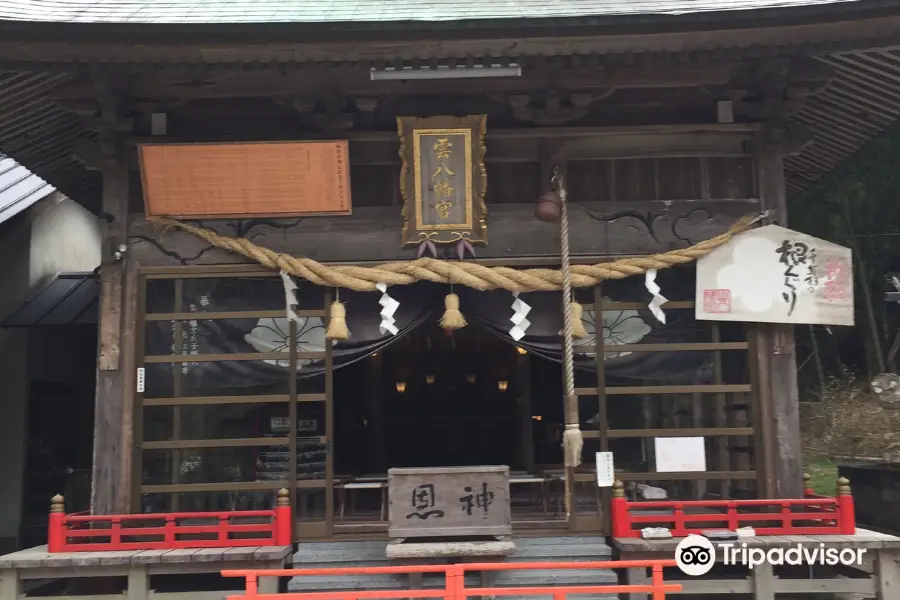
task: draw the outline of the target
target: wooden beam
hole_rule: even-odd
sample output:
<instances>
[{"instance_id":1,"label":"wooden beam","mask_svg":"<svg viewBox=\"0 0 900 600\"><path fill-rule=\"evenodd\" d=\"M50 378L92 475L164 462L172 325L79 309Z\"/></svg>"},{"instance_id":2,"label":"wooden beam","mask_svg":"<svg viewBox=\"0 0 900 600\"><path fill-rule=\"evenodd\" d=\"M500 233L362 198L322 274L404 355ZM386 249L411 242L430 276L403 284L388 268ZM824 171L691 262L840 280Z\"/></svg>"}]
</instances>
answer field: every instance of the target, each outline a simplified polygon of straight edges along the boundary
<instances>
[{"instance_id":1,"label":"wooden beam","mask_svg":"<svg viewBox=\"0 0 900 600\"><path fill-rule=\"evenodd\" d=\"M742 215L759 212L759 201L752 199L731 200L708 200L625 202L573 202L570 206L570 244L573 257L605 255L647 255L689 245L722 233ZM357 262L406 260L415 256L401 247L399 210L394 207L360 207L350 216L309 218L276 226L271 221L261 221L246 233L258 244L276 251L326 262ZM479 259L512 259L527 261L529 257L559 257L558 227L538 221L533 215L534 204L490 204L489 225L492 237L488 246L477 249ZM140 215L131 215L129 254L145 266L209 265L248 262L238 255L212 248L205 242L189 234L172 230L162 233ZM228 222L210 221L203 224L225 235L235 235Z\"/></svg>"},{"instance_id":2,"label":"wooden beam","mask_svg":"<svg viewBox=\"0 0 900 600\"><path fill-rule=\"evenodd\" d=\"M279 70L244 70L214 71L212 67L200 66L191 76L168 69L143 73L133 78L130 89L134 101L139 103L210 98L265 97L274 94L294 100L319 103L326 92L338 90L342 96L353 98L394 97L409 95L436 95L478 93L526 93L551 87L565 92L586 91L601 91L606 95L610 89L659 88L682 88L724 85L732 78L734 67L733 63L707 64L637 65L621 67L555 65L548 61L543 64L523 67L523 76L513 78L484 78L472 80L447 80L371 81L369 65L363 63L335 68L328 66L305 66L299 69ZM52 96L59 99L80 100L93 98L91 83L75 79L54 90Z\"/></svg>"},{"instance_id":3,"label":"wooden beam","mask_svg":"<svg viewBox=\"0 0 900 600\"><path fill-rule=\"evenodd\" d=\"M489 129L486 134L486 141L492 144L500 141L521 143L522 141L552 139L567 140L570 144L576 140L585 140L589 144L593 138L616 138L620 144L621 140L637 136L686 136L703 135L734 136L750 140L755 134L763 129L763 123L693 123L677 125L590 126L556 127L531 127L500 129ZM392 143L397 141L397 131L349 131L343 137L352 143L366 144L371 143ZM165 137L166 143L184 143L199 142L200 140L174 135ZM135 136L130 139L135 143L159 143L159 138ZM324 139L324 136L309 134L310 139Z\"/></svg>"},{"instance_id":4,"label":"wooden beam","mask_svg":"<svg viewBox=\"0 0 900 600\"><path fill-rule=\"evenodd\" d=\"M691 133L620 135L589 137L555 138L558 142L565 144L567 163L591 160L620 160L644 158L733 157L751 155L745 143L749 136L742 134L723 134L712 132ZM486 163L539 163L542 158L541 143L554 138L505 138L488 134ZM398 154L399 140L388 142L350 142L350 158L352 166L377 166L400 165Z\"/></svg>"}]
</instances>

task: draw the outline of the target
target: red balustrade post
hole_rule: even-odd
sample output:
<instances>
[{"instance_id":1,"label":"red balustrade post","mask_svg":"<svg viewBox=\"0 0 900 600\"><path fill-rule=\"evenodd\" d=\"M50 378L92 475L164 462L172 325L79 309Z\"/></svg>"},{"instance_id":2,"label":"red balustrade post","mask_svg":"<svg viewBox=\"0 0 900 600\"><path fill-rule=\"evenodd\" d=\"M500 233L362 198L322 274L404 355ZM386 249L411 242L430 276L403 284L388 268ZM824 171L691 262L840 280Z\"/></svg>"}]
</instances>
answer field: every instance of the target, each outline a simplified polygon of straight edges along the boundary
<instances>
[{"instance_id":1,"label":"red balustrade post","mask_svg":"<svg viewBox=\"0 0 900 600\"><path fill-rule=\"evenodd\" d=\"M671 531L673 536L682 537L687 535L688 525L683 504L676 502L673 506L673 526Z\"/></svg>"},{"instance_id":2,"label":"red balustrade post","mask_svg":"<svg viewBox=\"0 0 900 600\"><path fill-rule=\"evenodd\" d=\"M246 600L252 600L258 596L258 575L255 573L247 573L246 577L245 596Z\"/></svg>"},{"instance_id":3,"label":"red balustrade post","mask_svg":"<svg viewBox=\"0 0 900 600\"><path fill-rule=\"evenodd\" d=\"M739 521L737 504L733 502L729 502L726 509L727 521L729 530L735 531L740 527Z\"/></svg>"},{"instance_id":4,"label":"red balustrade post","mask_svg":"<svg viewBox=\"0 0 900 600\"><path fill-rule=\"evenodd\" d=\"M113 517L111 520L111 532L110 541L113 550L120 550L122 541L121 537L122 521L121 517Z\"/></svg>"},{"instance_id":5,"label":"red balustrade post","mask_svg":"<svg viewBox=\"0 0 900 600\"><path fill-rule=\"evenodd\" d=\"M175 549L174 543L177 537L176 534L176 524L174 516L171 514L164 515L163 538L166 549Z\"/></svg>"},{"instance_id":6,"label":"red balustrade post","mask_svg":"<svg viewBox=\"0 0 900 600\"><path fill-rule=\"evenodd\" d=\"M804 498L811 498L817 495L812 486L812 478L810 474L804 472L803 477L803 494Z\"/></svg>"},{"instance_id":7,"label":"red balustrade post","mask_svg":"<svg viewBox=\"0 0 900 600\"><path fill-rule=\"evenodd\" d=\"M445 583L447 591L447 595L445 600L466 600L465 585L465 567L461 564L452 564L447 566L445 573Z\"/></svg>"},{"instance_id":8,"label":"red balustrade post","mask_svg":"<svg viewBox=\"0 0 900 600\"><path fill-rule=\"evenodd\" d=\"M659 563L654 563L651 568L651 582L653 587L652 600L665 600L666 595L664 589L663 566Z\"/></svg>"},{"instance_id":9,"label":"red balustrade post","mask_svg":"<svg viewBox=\"0 0 900 600\"><path fill-rule=\"evenodd\" d=\"M292 544L293 525L290 502L290 494L287 489L281 488L277 493L274 521L274 545L287 546Z\"/></svg>"},{"instance_id":10,"label":"red balustrade post","mask_svg":"<svg viewBox=\"0 0 900 600\"><path fill-rule=\"evenodd\" d=\"M793 526L793 522L791 505L787 502L783 502L781 506L782 527L785 529L785 533L789 533Z\"/></svg>"},{"instance_id":11,"label":"red balustrade post","mask_svg":"<svg viewBox=\"0 0 900 600\"><path fill-rule=\"evenodd\" d=\"M58 494L52 498L50 509L48 527L48 552L53 553L61 552L65 542L65 514L64 497Z\"/></svg>"},{"instance_id":12,"label":"red balustrade post","mask_svg":"<svg viewBox=\"0 0 900 600\"><path fill-rule=\"evenodd\" d=\"M627 499L625 497L623 482L618 480L614 482L610 508L612 531L613 537L635 537L634 533L631 528L631 522Z\"/></svg>"},{"instance_id":13,"label":"red balustrade post","mask_svg":"<svg viewBox=\"0 0 900 600\"><path fill-rule=\"evenodd\" d=\"M229 528L231 521L231 513L219 513L217 521L217 538L220 543L224 544L228 542L229 538Z\"/></svg>"},{"instance_id":14,"label":"red balustrade post","mask_svg":"<svg viewBox=\"0 0 900 600\"><path fill-rule=\"evenodd\" d=\"M854 535L856 531L855 514L854 503L848 478L840 477L837 482L837 496L836 498L838 514L838 524L841 534L846 535Z\"/></svg>"}]
</instances>

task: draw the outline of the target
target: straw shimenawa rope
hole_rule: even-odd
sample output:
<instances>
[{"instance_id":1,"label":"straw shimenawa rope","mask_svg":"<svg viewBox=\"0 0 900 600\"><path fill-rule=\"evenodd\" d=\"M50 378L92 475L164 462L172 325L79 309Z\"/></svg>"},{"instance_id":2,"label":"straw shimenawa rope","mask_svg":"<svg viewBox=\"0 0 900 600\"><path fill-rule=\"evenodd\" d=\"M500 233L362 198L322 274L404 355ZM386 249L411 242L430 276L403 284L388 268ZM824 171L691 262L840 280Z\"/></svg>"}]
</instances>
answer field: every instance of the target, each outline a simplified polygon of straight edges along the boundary
<instances>
[{"instance_id":1,"label":"straw shimenawa rope","mask_svg":"<svg viewBox=\"0 0 900 600\"><path fill-rule=\"evenodd\" d=\"M153 223L162 228L177 228L196 236L218 248L236 253L274 270L280 270L318 285L368 292L376 290L376 284L380 282L390 285L408 285L420 280L446 284L450 283L462 285L482 291L500 289L512 292L557 291L562 289L563 275L559 269L516 269L505 267L490 267L469 261L447 261L431 258L386 263L374 266L326 265L311 259L293 257L255 244L247 239L224 236L211 230L168 219L152 219ZM663 269L692 262L726 243L734 236L746 230L760 218L748 215L732 225L726 232L687 248L671 250L665 253L642 257L625 258L593 265L572 265L570 269L571 285L578 288L591 287L605 280L615 280L646 273L650 269Z\"/></svg>"}]
</instances>

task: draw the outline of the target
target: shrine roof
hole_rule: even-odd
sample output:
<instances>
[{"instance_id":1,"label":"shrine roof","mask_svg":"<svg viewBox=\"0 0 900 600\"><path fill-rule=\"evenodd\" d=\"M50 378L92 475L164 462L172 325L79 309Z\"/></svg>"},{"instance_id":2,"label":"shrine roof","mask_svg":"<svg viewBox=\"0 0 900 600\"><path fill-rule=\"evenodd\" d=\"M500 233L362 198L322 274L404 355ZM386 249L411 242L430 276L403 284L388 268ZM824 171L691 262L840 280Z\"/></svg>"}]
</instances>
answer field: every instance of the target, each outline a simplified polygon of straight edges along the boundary
<instances>
[{"instance_id":1,"label":"shrine roof","mask_svg":"<svg viewBox=\"0 0 900 600\"><path fill-rule=\"evenodd\" d=\"M509 21L594 18L633 16L677 16L797 8L845 8L870 7L881 3L876 0L521 0L498 2L478 0L437 1L395 0L389 2L378 0L158 0L141 2L130 0L6 0L0 4L0 21L101 24L206 24L297 23L309 24L435 22L488 21Z\"/></svg>"},{"instance_id":2,"label":"shrine roof","mask_svg":"<svg viewBox=\"0 0 900 600\"><path fill-rule=\"evenodd\" d=\"M31 206L51 193L55 188L46 181L12 159L0 153L0 223L8 220Z\"/></svg>"}]
</instances>

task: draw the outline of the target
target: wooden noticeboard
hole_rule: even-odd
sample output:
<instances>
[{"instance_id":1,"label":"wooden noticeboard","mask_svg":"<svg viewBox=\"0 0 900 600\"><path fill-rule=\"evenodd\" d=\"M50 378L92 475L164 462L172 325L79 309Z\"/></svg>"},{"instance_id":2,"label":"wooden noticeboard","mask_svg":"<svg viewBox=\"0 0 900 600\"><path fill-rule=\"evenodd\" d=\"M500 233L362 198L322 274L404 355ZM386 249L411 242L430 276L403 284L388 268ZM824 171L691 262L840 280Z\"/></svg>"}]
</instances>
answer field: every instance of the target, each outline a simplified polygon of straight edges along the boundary
<instances>
[{"instance_id":1,"label":"wooden noticeboard","mask_svg":"<svg viewBox=\"0 0 900 600\"><path fill-rule=\"evenodd\" d=\"M775 225L768 225L741 233L697 261L695 316L699 320L850 326L854 324L854 298L851 249Z\"/></svg>"},{"instance_id":2,"label":"wooden noticeboard","mask_svg":"<svg viewBox=\"0 0 900 600\"><path fill-rule=\"evenodd\" d=\"M471 467L395 468L389 470L389 538L414 538L448 536L511 536L509 481L509 468L505 466L475 466Z\"/></svg>"},{"instance_id":3,"label":"wooden noticeboard","mask_svg":"<svg viewBox=\"0 0 900 600\"><path fill-rule=\"evenodd\" d=\"M344 141L328 141L166 144L143 144L139 146L139 153L145 208L147 216L199 219L233 218L284 218L320 215L351 215L348 142Z\"/></svg>"},{"instance_id":4,"label":"wooden noticeboard","mask_svg":"<svg viewBox=\"0 0 900 600\"><path fill-rule=\"evenodd\" d=\"M487 244L487 238L485 194L487 182L484 160L485 151L486 115L461 117L442 116L426 118L398 117L398 133L401 139L400 155L402 162L400 186L404 202L402 240L404 245L414 245L426 240L436 243L451 243L465 240L473 244Z\"/></svg>"}]
</instances>

